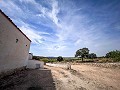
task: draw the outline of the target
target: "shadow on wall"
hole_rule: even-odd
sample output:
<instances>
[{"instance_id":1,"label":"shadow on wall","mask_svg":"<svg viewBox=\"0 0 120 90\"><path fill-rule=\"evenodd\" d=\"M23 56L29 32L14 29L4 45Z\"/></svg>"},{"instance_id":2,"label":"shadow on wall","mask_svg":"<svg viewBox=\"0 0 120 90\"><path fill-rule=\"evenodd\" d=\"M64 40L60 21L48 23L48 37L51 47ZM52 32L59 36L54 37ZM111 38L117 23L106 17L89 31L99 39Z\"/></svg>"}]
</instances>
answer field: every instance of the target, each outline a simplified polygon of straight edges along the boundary
<instances>
[{"instance_id":1,"label":"shadow on wall","mask_svg":"<svg viewBox=\"0 0 120 90\"><path fill-rule=\"evenodd\" d=\"M33 70L28 70L22 71L6 77L1 78L0 81L0 90L56 90L52 75L51 70L45 69L41 70L37 69Z\"/></svg>"}]
</instances>

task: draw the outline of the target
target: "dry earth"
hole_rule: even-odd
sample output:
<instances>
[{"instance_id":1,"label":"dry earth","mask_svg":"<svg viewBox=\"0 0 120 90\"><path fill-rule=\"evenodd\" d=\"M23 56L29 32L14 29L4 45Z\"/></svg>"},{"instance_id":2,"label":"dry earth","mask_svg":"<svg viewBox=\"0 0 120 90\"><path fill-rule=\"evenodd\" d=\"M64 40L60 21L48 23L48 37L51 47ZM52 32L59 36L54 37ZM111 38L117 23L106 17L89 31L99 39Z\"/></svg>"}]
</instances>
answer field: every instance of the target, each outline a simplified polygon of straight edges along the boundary
<instances>
[{"instance_id":1,"label":"dry earth","mask_svg":"<svg viewBox=\"0 0 120 90\"><path fill-rule=\"evenodd\" d=\"M43 69L39 70L39 69L32 70L28 69L29 70L25 70L12 74L14 75L10 75L0 79L0 90L56 90L55 87L55 86L51 72L51 70L47 69Z\"/></svg>"},{"instance_id":2,"label":"dry earth","mask_svg":"<svg viewBox=\"0 0 120 90\"><path fill-rule=\"evenodd\" d=\"M45 66L46 69L38 70L40 69L33 70L29 70L21 71L9 76L5 77L1 79L0 80L0 90L120 90L120 69L114 69L98 67L94 67L89 65L72 65L72 70L67 70L62 68L56 67Z\"/></svg>"},{"instance_id":3,"label":"dry earth","mask_svg":"<svg viewBox=\"0 0 120 90\"><path fill-rule=\"evenodd\" d=\"M114 69L98 67L95 67L87 65L72 65L72 70L67 70L60 68L56 67L52 67L46 66L46 68L50 69L52 72L53 77L56 83L55 82L56 86L56 89L59 90L120 90L120 69Z\"/></svg>"}]
</instances>

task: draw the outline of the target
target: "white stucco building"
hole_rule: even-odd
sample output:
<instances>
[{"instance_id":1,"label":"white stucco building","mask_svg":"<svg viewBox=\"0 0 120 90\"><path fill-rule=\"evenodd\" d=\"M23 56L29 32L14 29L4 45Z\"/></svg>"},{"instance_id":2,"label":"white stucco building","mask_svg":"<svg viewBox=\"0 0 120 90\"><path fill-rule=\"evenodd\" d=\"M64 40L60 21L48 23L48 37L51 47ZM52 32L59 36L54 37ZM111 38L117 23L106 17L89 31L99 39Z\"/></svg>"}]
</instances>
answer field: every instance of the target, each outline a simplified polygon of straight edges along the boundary
<instances>
[{"instance_id":1,"label":"white stucco building","mask_svg":"<svg viewBox=\"0 0 120 90\"><path fill-rule=\"evenodd\" d=\"M12 22L8 16L6 16L0 9L0 73L3 72L5 72L16 69L17 68L19 68L27 66L28 61L29 51L31 41L17 26Z\"/></svg>"},{"instance_id":2,"label":"white stucco building","mask_svg":"<svg viewBox=\"0 0 120 90\"><path fill-rule=\"evenodd\" d=\"M42 61L40 61L32 59L33 55L32 53L29 53L29 58L27 66L27 68L32 69L43 69L44 67L44 62Z\"/></svg>"},{"instance_id":3,"label":"white stucco building","mask_svg":"<svg viewBox=\"0 0 120 90\"><path fill-rule=\"evenodd\" d=\"M27 68L32 69L43 69L44 67L44 62L35 60L28 60Z\"/></svg>"}]
</instances>

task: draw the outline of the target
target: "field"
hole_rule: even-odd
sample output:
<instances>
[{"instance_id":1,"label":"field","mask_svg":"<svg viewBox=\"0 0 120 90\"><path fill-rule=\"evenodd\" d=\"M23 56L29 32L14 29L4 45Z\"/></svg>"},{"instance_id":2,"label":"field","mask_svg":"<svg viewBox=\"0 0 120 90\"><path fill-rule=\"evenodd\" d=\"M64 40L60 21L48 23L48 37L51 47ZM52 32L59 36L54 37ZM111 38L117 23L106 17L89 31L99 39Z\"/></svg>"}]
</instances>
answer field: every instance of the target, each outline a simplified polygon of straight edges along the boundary
<instances>
[{"instance_id":1,"label":"field","mask_svg":"<svg viewBox=\"0 0 120 90\"><path fill-rule=\"evenodd\" d=\"M39 70L40 69L32 70L27 70L19 72L10 76L4 78L0 80L0 88L6 90L119 90L120 88L120 69L118 68L110 68L98 67L90 65L81 64L79 65L72 65L71 70L68 70L64 68L58 67L45 66L45 69Z\"/></svg>"},{"instance_id":2,"label":"field","mask_svg":"<svg viewBox=\"0 0 120 90\"><path fill-rule=\"evenodd\" d=\"M79 65L72 65L72 70L68 70L57 67L51 67L47 66L46 68L50 69L52 72L52 74L56 83L57 90L119 90L120 88L120 69L117 69L98 67L88 65L84 65L83 64Z\"/></svg>"}]
</instances>

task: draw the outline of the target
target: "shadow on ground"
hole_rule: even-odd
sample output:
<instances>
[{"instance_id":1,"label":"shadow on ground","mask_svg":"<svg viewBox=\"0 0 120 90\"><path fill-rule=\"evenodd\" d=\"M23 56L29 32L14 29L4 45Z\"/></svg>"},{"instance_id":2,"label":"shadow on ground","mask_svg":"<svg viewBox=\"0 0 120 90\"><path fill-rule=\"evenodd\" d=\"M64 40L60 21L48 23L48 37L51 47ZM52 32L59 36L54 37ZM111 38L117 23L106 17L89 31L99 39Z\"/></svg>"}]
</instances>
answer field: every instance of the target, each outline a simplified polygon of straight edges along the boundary
<instances>
[{"instance_id":1,"label":"shadow on ground","mask_svg":"<svg viewBox=\"0 0 120 90\"><path fill-rule=\"evenodd\" d=\"M26 70L18 72L8 76L4 77L0 79L0 90L56 90L52 75L51 70L47 69L42 69L44 70L35 69L37 70Z\"/></svg>"}]
</instances>

